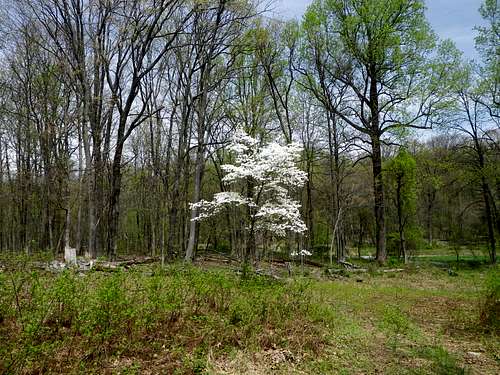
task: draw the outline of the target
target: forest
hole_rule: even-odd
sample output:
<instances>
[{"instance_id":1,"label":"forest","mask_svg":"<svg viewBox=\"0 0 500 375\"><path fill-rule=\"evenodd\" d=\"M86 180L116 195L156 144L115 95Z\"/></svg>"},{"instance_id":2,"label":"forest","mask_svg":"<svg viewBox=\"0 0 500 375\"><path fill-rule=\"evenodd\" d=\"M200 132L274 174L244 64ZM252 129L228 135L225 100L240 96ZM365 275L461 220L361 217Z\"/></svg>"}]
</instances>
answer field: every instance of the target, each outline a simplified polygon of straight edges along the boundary
<instances>
[{"instance_id":1,"label":"forest","mask_svg":"<svg viewBox=\"0 0 500 375\"><path fill-rule=\"evenodd\" d=\"M482 23L474 26L476 59L467 58L450 39L440 38L427 20L424 0L312 0L301 20L277 17L273 0L0 0L0 342L0 373L392 373L493 374L500 370L500 276L497 259L500 231L500 5L497 0L477 1ZM431 341L436 333L454 340ZM353 365L353 352L362 358Z\"/></svg>"},{"instance_id":2,"label":"forest","mask_svg":"<svg viewBox=\"0 0 500 375\"><path fill-rule=\"evenodd\" d=\"M481 9L484 18L493 23L478 30L477 44L484 61L468 63L449 40L438 40L425 19L420 1L390 1L391 11L379 14L386 2L371 2L359 10L356 2L338 7L318 2L310 6L302 22L267 19L264 4L225 1L185 3L178 1L129 2L38 1L4 5L3 31L0 153L1 211L0 250L28 252L45 249L58 253L69 245L79 253L114 258L119 254L162 254L167 258L193 258L199 248L244 253L242 234L249 219L244 211L214 217L210 223L191 221L198 213L189 205L231 188L252 195L251 183L228 186L220 166L232 161L228 146L236 129L241 129L264 145L272 140L300 144L299 167L307 173L307 184L293 192L308 230L299 235L287 232L282 250L300 247L321 255L330 247L338 260L364 246L374 247L377 260L384 262L389 254L407 255L419 247L443 240L456 246L471 244L484 246L492 262L496 261L496 241L500 228L498 19L488 2ZM261 256L265 244L275 241L273 231L262 230L250 257Z\"/></svg>"}]
</instances>

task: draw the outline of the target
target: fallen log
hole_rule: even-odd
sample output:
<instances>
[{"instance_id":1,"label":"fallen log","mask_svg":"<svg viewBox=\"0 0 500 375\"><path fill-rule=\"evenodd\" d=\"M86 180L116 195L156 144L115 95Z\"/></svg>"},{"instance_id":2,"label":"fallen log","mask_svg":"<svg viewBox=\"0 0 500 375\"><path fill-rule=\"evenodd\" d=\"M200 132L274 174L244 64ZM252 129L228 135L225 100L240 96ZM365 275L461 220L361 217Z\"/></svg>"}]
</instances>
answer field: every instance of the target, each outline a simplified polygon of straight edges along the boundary
<instances>
[{"instance_id":1,"label":"fallen log","mask_svg":"<svg viewBox=\"0 0 500 375\"><path fill-rule=\"evenodd\" d=\"M282 264L286 266L286 263L291 263L293 262L300 263L300 259L294 260L293 261L280 258L275 258L271 259L268 259L268 262L273 263ZM312 260L306 259L304 259L303 262L304 265L308 265L321 268L324 267L324 264Z\"/></svg>"},{"instance_id":2,"label":"fallen log","mask_svg":"<svg viewBox=\"0 0 500 375\"><path fill-rule=\"evenodd\" d=\"M345 268L352 269L356 269L360 268L360 267L354 264L344 261L339 261L338 264L340 264L344 266Z\"/></svg>"},{"instance_id":3,"label":"fallen log","mask_svg":"<svg viewBox=\"0 0 500 375\"><path fill-rule=\"evenodd\" d=\"M126 269L136 265L153 263L159 261L160 257L146 257L143 258L124 260L112 262L108 261L102 261L90 260L83 258L77 258L75 263L69 264L59 260L54 260L50 262L37 262L37 261L29 263L27 266L52 272L60 272L66 269L75 269L82 272L93 270L107 272L115 272L121 269Z\"/></svg>"},{"instance_id":4,"label":"fallen log","mask_svg":"<svg viewBox=\"0 0 500 375\"><path fill-rule=\"evenodd\" d=\"M113 264L121 266L127 266L145 264L153 263L161 260L161 258L159 257L144 257L146 258L142 258L127 260L111 262L105 262L108 264ZM105 263L101 263L99 264L103 264Z\"/></svg>"},{"instance_id":5,"label":"fallen log","mask_svg":"<svg viewBox=\"0 0 500 375\"><path fill-rule=\"evenodd\" d=\"M406 270L404 269L386 269L381 271L384 273L398 272L402 272Z\"/></svg>"},{"instance_id":6,"label":"fallen log","mask_svg":"<svg viewBox=\"0 0 500 375\"><path fill-rule=\"evenodd\" d=\"M229 257L224 257L204 256L200 256L196 258L194 262L198 263L207 262L207 261L211 262L215 262L226 263L230 264L234 262L236 262L237 261Z\"/></svg>"},{"instance_id":7,"label":"fallen log","mask_svg":"<svg viewBox=\"0 0 500 375\"><path fill-rule=\"evenodd\" d=\"M109 265L97 263L91 268L93 271L108 272L118 272L122 270L123 268L119 266L115 265Z\"/></svg>"}]
</instances>

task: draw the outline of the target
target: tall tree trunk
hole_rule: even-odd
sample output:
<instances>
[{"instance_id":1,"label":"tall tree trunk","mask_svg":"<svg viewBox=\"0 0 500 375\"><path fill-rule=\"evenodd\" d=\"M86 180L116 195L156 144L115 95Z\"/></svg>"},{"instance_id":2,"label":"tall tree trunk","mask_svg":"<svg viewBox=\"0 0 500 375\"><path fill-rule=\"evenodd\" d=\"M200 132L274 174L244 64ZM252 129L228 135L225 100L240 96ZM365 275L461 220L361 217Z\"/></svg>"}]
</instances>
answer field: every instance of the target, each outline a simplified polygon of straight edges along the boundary
<instances>
[{"instance_id":1,"label":"tall tree trunk","mask_svg":"<svg viewBox=\"0 0 500 375\"><path fill-rule=\"evenodd\" d=\"M205 163L204 157L205 145L206 118L207 106L207 99L208 93L207 88L209 72L208 70L203 70L201 74L201 81L200 83L202 92L196 107L197 123L197 134L198 142L196 155L195 168L194 185L193 198L192 202L195 203L199 202L201 197L201 187ZM189 223L189 238L185 255L185 261L189 262L193 260L194 254L197 249L199 232L199 223L195 219L198 215L198 209L194 208L191 211L191 219Z\"/></svg>"},{"instance_id":2,"label":"tall tree trunk","mask_svg":"<svg viewBox=\"0 0 500 375\"><path fill-rule=\"evenodd\" d=\"M377 73L375 65L371 65L368 70L370 78L369 96L370 110L370 132L372 151L372 161L374 188L374 206L376 225L376 258L379 263L385 263L387 256L386 252L385 223L385 207L384 188L382 170L381 133L380 129L379 94L377 84Z\"/></svg>"},{"instance_id":3,"label":"tall tree trunk","mask_svg":"<svg viewBox=\"0 0 500 375\"><path fill-rule=\"evenodd\" d=\"M372 136L372 163L374 183L374 208L376 224L376 231L375 235L376 239L376 258L378 262L383 263L387 260L385 236L385 214L384 191L382 171L382 160L380 140L378 135Z\"/></svg>"},{"instance_id":4,"label":"tall tree trunk","mask_svg":"<svg viewBox=\"0 0 500 375\"><path fill-rule=\"evenodd\" d=\"M108 225L107 254L110 260L116 260L117 252L117 246L119 219L119 201L121 190L121 181L122 177L121 170L121 161L123 149L123 142L117 142L112 166L111 185L110 197L109 198Z\"/></svg>"},{"instance_id":5,"label":"tall tree trunk","mask_svg":"<svg viewBox=\"0 0 500 375\"><path fill-rule=\"evenodd\" d=\"M91 140L89 137L89 133L93 133L97 130L96 126L91 124L90 119L94 119L95 117L92 113L90 102L89 88L85 81L86 78L82 78L82 87L84 91L82 94L83 106L83 110L82 129L81 133L85 158L85 173L87 200L88 231L87 236L87 255L94 259L98 257L98 251L96 243L96 231L97 227L96 214L96 199L94 185L95 187L96 173L95 166L93 162L91 147ZM93 149L95 154L96 146L94 145Z\"/></svg>"},{"instance_id":6,"label":"tall tree trunk","mask_svg":"<svg viewBox=\"0 0 500 375\"><path fill-rule=\"evenodd\" d=\"M484 174L486 165L484 152L483 147L476 132L474 132L474 141L477 155L478 159L479 171L481 174L481 185L485 207L485 211L488 229L488 239L490 250L490 260L492 264L496 264L496 244L494 224L494 219L492 209L492 203L489 198L492 196L488 182ZM477 128L473 127L473 131Z\"/></svg>"},{"instance_id":7,"label":"tall tree trunk","mask_svg":"<svg viewBox=\"0 0 500 375\"><path fill-rule=\"evenodd\" d=\"M81 255L82 241L82 221L83 201L84 203L83 194L84 187L83 160L83 154L82 145L81 128L79 124L78 129L78 191L77 202L78 200L76 231L76 242L75 246L77 255Z\"/></svg>"},{"instance_id":8,"label":"tall tree trunk","mask_svg":"<svg viewBox=\"0 0 500 375\"><path fill-rule=\"evenodd\" d=\"M203 174L204 166L204 157L203 134L202 133L201 140L199 135L199 143L197 149L194 181L193 202L199 202L201 195L201 186ZM198 215L198 210L194 207L191 211L191 219L189 225L189 239L186 251L185 257L185 261L189 262L193 259L197 246L197 235L199 223L195 219Z\"/></svg>"},{"instance_id":9,"label":"tall tree trunk","mask_svg":"<svg viewBox=\"0 0 500 375\"><path fill-rule=\"evenodd\" d=\"M186 153L189 130L189 123L191 108L189 101L189 94L191 87L186 84L182 99L182 103L181 120L179 126L179 135L176 160L176 165L173 178L174 183L170 200L171 204L169 212L168 229L168 234L166 252L162 251L162 265L164 264L165 256L169 258L173 257L176 239L178 231L178 212L181 204L180 195L181 182L183 167L186 168L186 162L183 158L187 157ZM170 121L174 121L172 117Z\"/></svg>"},{"instance_id":10,"label":"tall tree trunk","mask_svg":"<svg viewBox=\"0 0 500 375\"><path fill-rule=\"evenodd\" d=\"M343 230L340 217L341 213L340 190L341 192L340 169L341 171L340 162L339 148L338 125L335 113L332 111L327 113L328 133L329 157L329 174L332 192L331 197L331 210L332 214L331 218L332 236L332 244L329 255L331 265L333 262L333 246L335 246L335 251L337 262L344 261L345 255L345 251L344 242L338 240L343 237Z\"/></svg>"}]
</instances>

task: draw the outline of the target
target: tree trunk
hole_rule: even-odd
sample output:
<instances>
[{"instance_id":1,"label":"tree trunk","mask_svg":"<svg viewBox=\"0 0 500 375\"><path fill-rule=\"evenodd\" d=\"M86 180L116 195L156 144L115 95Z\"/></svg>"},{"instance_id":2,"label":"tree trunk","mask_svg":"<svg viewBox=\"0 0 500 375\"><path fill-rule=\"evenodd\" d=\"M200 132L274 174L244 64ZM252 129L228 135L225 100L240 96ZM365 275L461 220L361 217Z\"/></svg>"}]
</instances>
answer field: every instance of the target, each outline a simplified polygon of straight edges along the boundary
<instances>
[{"instance_id":1,"label":"tree trunk","mask_svg":"<svg viewBox=\"0 0 500 375\"><path fill-rule=\"evenodd\" d=\"M77 214L76 239L76 243L75 246L77 255L81 255L82 241L82 221L83 201L84 203L83 194L84 187L83 170L83 155L82 144L81 129L78 125L78 194L77 199L78 203Z\"/></svg>"},{"instance_id":2,"label":"tree trunk","mask_svg":"<svg viewBox=\"0 0 500 375\"><path fill-rule=\"evenodd\" d=\"M108 222L107 254L109 259L112 261L116 260L117 250L117 241L119 221L119 199L121 191L121 180L122 176L121 171L121 160L123 149L123 143L118 141L116 146L115 155L113 160L111 180L111 188L109 201Z\"/></svg>"},{"instance_id":3,"label":"tree trunk","mask_svg":"<svg viewBox=\"0 0 500 375\"><path fill-rule=\"evenodd\" d=\"M345 257L345 250L343 241L334 240L343 236L343 230L341 225L339 225L340 221L341 208L340 195L340 188L341 184L340 177L340 161L339 148L338 131L336 117L333 112L327 112L328 132L329 158L329 172L330 182L332 186L331 203L331 210L332 214L331 219L332 233L333 237L329 255L331 265L333 262L333 245L335 245L335 249L337 261L342 261Z\"/></svg>"},{"instance_id":4,"label":"tree trunk","mask_svg":"<svg viewBox=\"0 0 500 375\"><path fill-rule=\"evenodd\" d=\"M492 202L490 201L491 193L487 180L484 174L485 172L485 161L483 148L475 131L474 134L474 139L478 160L479 170L481 174L481 185L485 207L485 211L488 229L488 239L490 250L490 260L492 264L496 264L496 241L495 236L494 221L492 209Z\"/></svg>"},{"instance_id":5,"label":"tree trunk","mask_svg":"<svg viewBox=\"0 0 500 375\"><path fill-rule=\"evenodd\" d=\"M174 184L171 196L171 204L169 212L168 227L168 235L166 249L166 254L162 248L162 266L165 261L165 257L169 258L173 256L174 253L175 241L178 228L178 213L181 202L180 201L180 188L183 166L186 167L185 156L185 151L188 147L187 144L189 129L189 120L191 111L191 107L189 101L189 93L190 87L186 85L183 95L183 97L179 135L177 151L176 165L173 178Z\"/></svg>"},{"instance_id":6,"label":"tree trunk","mask_svg":"<svg viewBox=\"0 0 500 375\"><path fill-rule=\"evenodd\" d=\"M385 236L385 214L384 191L382 171L382 160L380 140L378 135L372 136L372 163L374 183L374 207L376 223L376 231L375 235L376 239L376 258L378 262L385 263L387 258Z\"/></svg>"},{"instance_id":7,"label":"tree trunk","mask_svg":"<svg viewBox=\"0 0 500 375\"><path fill-rule=\"evenodd\" d=\"M199 202L201 195L201 186L203 174L204 166L204 157L203 134L201 138L201 143L198 144L196 157L196 161L194 183L193 202ZM191 211L191 219L189 225L189 238L188 245L186 251L185 257L185 261L189 262L193 260L194 254L197 248L197 235L199 223L194 220L198 215L198 209L193 208Z\"/></svg>"},{"instance_id":8,"label":"tree trunk","mask_svg":"<svg viewBox=\"0 0 500 375\"><path fill-rule=\"evenodd\" d=\"M385 225L385 205L384 190L382 170L381 133L380 127L379 98L379 93L377 85L377 72L376 68L373 64L368 67L368 73L370 80L369 94L370 112L370 133L372 152L372 161L374 189L374 206L376 225L376 258L379 263L385 263L387 256L386 250Z\"/></svg>"}]
</instances>

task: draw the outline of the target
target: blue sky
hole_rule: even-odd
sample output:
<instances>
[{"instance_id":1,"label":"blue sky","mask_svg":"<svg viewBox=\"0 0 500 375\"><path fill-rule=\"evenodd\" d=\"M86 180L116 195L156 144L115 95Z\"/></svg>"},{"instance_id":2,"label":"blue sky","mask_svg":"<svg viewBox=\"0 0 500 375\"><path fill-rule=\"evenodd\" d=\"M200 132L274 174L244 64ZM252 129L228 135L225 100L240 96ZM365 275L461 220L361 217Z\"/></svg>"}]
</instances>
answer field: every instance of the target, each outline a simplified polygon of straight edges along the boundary
<instances>
[{"instance_id":1,"label":"blue sky","mask_svg":"<svg viewBox=\"0 0 500 375\"><path fill-rule=\"evenodd\" d=\"M482 20L479 14L478 10L483 0L426 0L427 12L427 17L433 28L441 38L449 38L453 40L458 48L463 51L465 58L479 58L474 47L474 39L475 35L474 26L482 24ZM276 0L274 7L276 14L281 17L290 18L300 18L308 5L313 0Z\"/></svg>"}]
</instances>

